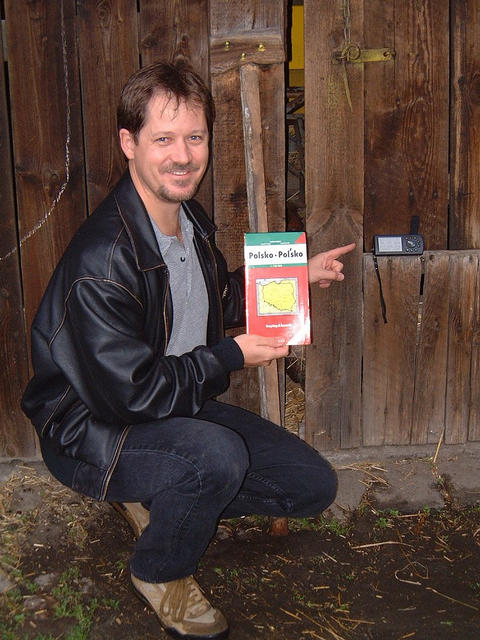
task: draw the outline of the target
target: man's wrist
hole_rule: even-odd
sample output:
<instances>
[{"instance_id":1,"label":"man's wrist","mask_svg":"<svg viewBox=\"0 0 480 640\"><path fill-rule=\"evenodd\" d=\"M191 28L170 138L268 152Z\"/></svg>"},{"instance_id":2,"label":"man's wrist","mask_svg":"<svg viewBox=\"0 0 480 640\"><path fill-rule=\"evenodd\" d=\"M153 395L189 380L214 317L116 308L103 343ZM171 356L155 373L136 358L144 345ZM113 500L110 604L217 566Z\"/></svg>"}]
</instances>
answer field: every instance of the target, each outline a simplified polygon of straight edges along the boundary
<instances>
[{"instance_id":1,"label":"man's wrist","mask_svg":"<svg viewBox=\"0 0 480 640\"><path fill-rule=\"evenodd\" d=\"M212 351L216 357L220 360L224 367L229 373L233 371L242 369L244 366L244 358L242 350L233 337L226 337L217 344L212 347Z\"/></svg>"}]
</instances>

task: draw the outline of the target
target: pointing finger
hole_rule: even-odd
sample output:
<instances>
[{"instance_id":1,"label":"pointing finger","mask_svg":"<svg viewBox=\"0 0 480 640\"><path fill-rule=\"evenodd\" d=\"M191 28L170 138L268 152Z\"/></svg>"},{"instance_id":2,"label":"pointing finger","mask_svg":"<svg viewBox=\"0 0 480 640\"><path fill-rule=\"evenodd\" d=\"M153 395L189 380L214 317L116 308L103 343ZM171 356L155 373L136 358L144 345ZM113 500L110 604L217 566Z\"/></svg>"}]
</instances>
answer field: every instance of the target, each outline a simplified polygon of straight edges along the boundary
<instances>
[{"instance_id":1,"label":"pointing finger","mask_svg":"<svg viewBox=\"0 0 480 640\"><path fill-rule=\"evenodd\" d=\"M356 247L356 243L350 243L350 244L335 248L328 251L327 253L330 258L335 259L352 251Z\"/></svg>"}]
</instances>

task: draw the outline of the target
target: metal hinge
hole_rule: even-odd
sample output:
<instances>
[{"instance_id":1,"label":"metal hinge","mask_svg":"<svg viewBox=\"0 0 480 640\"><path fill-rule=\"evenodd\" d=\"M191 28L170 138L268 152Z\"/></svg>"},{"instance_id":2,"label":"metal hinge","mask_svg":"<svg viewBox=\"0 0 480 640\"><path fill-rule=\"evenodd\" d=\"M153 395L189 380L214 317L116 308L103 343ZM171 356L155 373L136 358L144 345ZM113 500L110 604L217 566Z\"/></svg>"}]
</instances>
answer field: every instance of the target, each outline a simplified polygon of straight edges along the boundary
<instances>
[{"instance_id":1,"label":"metal hinge","mask_svg":"<svg viewBox=\"0 0 480 640\"><path fill-rule=\"evenodd\" d=\"M333 60L337 63L343 63L345 62L354 63L383 62L391 60L395 57L396 53L394 49L390 48L366 49L361 49L359 45L350 43L340 51L335 51L333 54Z\"/></svg>"}]
</instances>

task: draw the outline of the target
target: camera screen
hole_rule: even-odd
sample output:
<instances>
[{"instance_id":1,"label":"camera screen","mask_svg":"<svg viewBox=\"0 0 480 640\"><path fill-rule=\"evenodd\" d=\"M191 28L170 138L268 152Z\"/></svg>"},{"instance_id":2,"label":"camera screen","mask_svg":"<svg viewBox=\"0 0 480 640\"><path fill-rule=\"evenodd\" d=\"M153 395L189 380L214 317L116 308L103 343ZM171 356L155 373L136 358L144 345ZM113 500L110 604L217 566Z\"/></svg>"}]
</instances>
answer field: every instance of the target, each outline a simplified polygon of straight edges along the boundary
<instances>
[{"instance_id":1,"label":"camera screen","mask_svg":"<svg viewBox=\"0 0 480 640\"><path fill-rule=\"evenodd\" d=\"M392 236L388 237L379 237L377 238L378 242L378 252L397 252L402 253L402 240L401 236L396 237Z\"/></svg>"}]
</instances>

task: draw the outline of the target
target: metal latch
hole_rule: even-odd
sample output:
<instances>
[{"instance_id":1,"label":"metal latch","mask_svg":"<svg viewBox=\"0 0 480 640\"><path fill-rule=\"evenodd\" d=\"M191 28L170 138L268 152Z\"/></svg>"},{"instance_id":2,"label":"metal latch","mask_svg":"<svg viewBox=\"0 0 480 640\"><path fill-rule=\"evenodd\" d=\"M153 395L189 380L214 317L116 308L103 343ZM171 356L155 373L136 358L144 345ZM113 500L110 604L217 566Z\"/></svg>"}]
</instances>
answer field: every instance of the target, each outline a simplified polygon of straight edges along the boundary
<instances>
[{"instance_id":1,"label":"metal latch","mask_svg":"<svg viewBox=\"0 0 480 640\"><path fill-rule=\"evenodd\" d=\"M347 101L352 112L353 109L348 81L347 68L346 63L355 63L382 62L392 60L396 54L395 50L390 48L368 49L361 49L359 45L353 43L348 40L342 50L333 52L333 62L339 64L343 64L343 79Z\"/></svg>"},{"instance_id":2,"label":"metal latch","mask_svg":"<svg viewBox=\"0 0 480 640\"><path fill-rule=\"evenodd\" d=\"M361 49L359 45L351 43L348 43L341 51L337 51L333 53L334 62L341 63L348 62L355 63L382 62L392 60L395 56L396 53L394 49L390 48L366 49Z\"/></svg>"}]
</instances>

